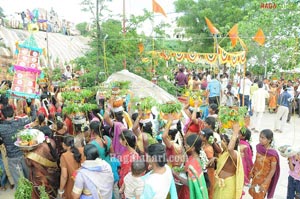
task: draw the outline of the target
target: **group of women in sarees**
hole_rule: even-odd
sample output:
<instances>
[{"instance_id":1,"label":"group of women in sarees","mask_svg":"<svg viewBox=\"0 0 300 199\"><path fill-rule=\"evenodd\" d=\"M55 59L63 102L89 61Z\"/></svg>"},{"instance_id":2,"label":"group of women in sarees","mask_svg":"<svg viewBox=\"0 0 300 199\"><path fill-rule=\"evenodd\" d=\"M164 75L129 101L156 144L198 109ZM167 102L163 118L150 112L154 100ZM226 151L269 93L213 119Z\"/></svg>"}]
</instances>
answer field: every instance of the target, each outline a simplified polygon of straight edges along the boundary
<instances>
[{"instance_id":1,"label":"group of women in sarees","mask_svg":"<svg viewBox=\"0 0 300 199\"><path fill-rule=\"evenodd\" d=\"M39 198L38 185L45 185L47 193L53 198L96 198L111 199L125 198L125 194L120 194L119 189L124 184L124 180L131 171L133 161L144 160L147 166L146 174L142 178L144 182L143 193L137 197L148 199L176 198L185 199L219 199L223 198L240 199L244 193L244 185L249 186L249 194L256 199L273 197L279 174L279 161L277 153L271 146L273 139L273 133L269 130L261 130L259 143L256 147L256 155L255 162L252 161L253 151L249 142L251 135L250 130L242 131L238 123L234 123L232 130L223 133L219 133L218 108L217 104L209 104L209 114L203 117L198 100L192 108L188 103L182 110L181 117L176 117L172 114L167 114L167 118L161 118L159 114L151 113L150 117L145 119L145 114L141 109L131 114L127 112L126 106L114 107L112 103L114 99L105 101L106 105L102 104L102 109L92 110L88 114L74 117L67 115L61 115L49 110L52 106L48 105L43 108L53 114L55 128L49 128L45 114L38 112L37 121L31 124L31 128L36 128L47 134L47 141L26 155L27 163L30 170L29 178L34 184L33 198ZM50 98L48 103L52 103Z\"/></svg>"}]
</instances>

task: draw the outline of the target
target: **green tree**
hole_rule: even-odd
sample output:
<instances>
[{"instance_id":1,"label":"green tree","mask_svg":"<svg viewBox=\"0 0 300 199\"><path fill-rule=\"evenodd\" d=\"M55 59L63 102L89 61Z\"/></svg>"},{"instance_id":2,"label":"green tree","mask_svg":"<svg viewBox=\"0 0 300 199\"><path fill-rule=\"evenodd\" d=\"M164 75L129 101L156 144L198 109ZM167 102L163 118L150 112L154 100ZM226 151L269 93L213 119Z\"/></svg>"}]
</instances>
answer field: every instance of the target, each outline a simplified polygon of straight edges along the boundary
<instances>
[{"instance_id":1,"label":"green tree","mask_svg":"<svg viewBox=\"0 0 300 199\"><path fill-rule=\"evenodd\" d=\"M80 23L76 25L76 29L79 30L82 36L88 36L89 34L88 30L87 29L88 23L86 22L82 22L84 23Z\"/></svg>"},{"instance_id":2,"label":"green tree","mask_svg":"<svg viewBox=\"0 0 300 199\"><path fill-rule=\"evenodd\" d=\"M210 0L201 1L187 0L178 0L175 2L176 12L184 13L177 21L178 26L183 27L186 32L188 37L191 38L188 51L194 50L200 52L213 52L213 38L209 31L205 22L204 17L208 17L221 33L218 37L218 41L221 41L220 45L229 51L236 51L243 50L239 44L235 48L231 48L230 39L226 37L228 32L234 24L238 23L239 31L238 35L241 37L248 47L247 58L256 57L258 65L268 68L268 71L280 68L294 68L298 60L294 53L299 51L296 47L297 34L299 37L299 21L298 19L300 4L288 0L284 2L277 0L271 2L277 6L273 9L262 8L262 1L255 0L251 1L237 0L228 0L224 1ZM251 39L259 28L262 28L266 36L266 42L265 46L260 46Z\"/></svg>"}]
</instances>

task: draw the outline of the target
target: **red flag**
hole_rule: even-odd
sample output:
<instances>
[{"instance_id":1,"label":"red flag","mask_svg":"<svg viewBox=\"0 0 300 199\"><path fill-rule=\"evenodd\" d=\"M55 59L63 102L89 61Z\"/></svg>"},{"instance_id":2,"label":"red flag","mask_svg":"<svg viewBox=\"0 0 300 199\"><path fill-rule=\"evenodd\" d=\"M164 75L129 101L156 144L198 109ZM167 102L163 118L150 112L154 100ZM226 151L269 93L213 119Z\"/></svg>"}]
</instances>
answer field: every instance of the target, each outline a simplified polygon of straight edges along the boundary
<instances>
[{"instance_id":1,"label":"red flag","mask_svg":"<svg viewBox=\"0 0 300 199\"><path fill-rule=\"evenodd\" d=\"M261 28L259 28L256 34L252 39L262 46L263 44L264 46L265 40L265 36Z\"/></svg>"},{"instance_id":2,"label":"red flag","mask_svg":"<svg viewBox=\"0 0 300 199\"><path fill-rule=\"evenodd\" d=\"M231 29L228 34L231 40L232 46L235 47L237 43L238 35L238 24L235 24Z\"/></svg>"},{"instance_id":3,"label":"red flag","mask_svg":"<svg viewBox=\"0 0 300 199\"><path fill-rule=\"evenodd\" d=\"M153 12L158 13L160 13L166 17L167 17L167 16L163 8L154 0L152 0L153 10Z\"/></svg>"},{"instance_id":4,"label":"red flag","mask_svg":"<svg viewBox=\"0 0 300 199\"><path fill-rule=\"evenodd\" d=\"M212 23L209 19L205 17L206 22L209 29L212 34L218 34L219 32L219 31Z\"/></svg>"}]
</instances>

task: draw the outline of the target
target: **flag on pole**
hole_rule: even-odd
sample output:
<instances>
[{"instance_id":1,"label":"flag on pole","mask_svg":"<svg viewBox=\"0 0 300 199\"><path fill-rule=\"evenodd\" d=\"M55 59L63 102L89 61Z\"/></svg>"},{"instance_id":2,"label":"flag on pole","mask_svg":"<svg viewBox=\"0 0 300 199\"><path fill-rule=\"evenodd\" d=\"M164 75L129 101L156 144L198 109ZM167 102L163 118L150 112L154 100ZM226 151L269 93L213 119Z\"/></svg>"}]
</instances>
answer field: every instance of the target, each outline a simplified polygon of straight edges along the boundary
<instances>
[{"instance_id":1,"label":"flag on pole","mask_svg":"<svg viewBox=\"0 0 300 199\"><path fill-rule=\"evenodd\" d=\"M229 36L231 40L232 46L235 47L237 43L238 35L238 24L235 24L228 33Z\"/></svg>"},{"instance_id":2,"label":"flag on pole","mask_svg":"<svg viewBox=\"0 0 300 199\"><path fill-rule=\"evenodd\" d=\"M144 45L141 41L138 45L139 53L141 54L144 50Z\"/></svg>"},{"instance_id":3,"label":"flag on pole","mask_svg":"<svg viewBox=\"0 0 300 199\"><path fill-rule=\"evenodd\" d=\"M205 17L206 22L209 29L212 34L218 34L219 32L219 31L212 23L209 19Z\"/></svg>"},{"instance_id":4,"label":"flag on pole","mask_svg":"<svg viewBox=\"0 0 300 199\"><path fill-rule=\"evenodd\" d=\"M258 43L259 45L263 46L265 42L265 36L261 28L259 28L256 34L252 39Z\"/></svg>"},{"instance_id":5,"label":"flag on pole","mask_svg":"<svg viewBox=\"0 0 300 199\"><path fill-rule=\"evenodd\" d=\"M166 17L167 17L167 16L163 8L154 0L152 0L153 12L158 13L160 13Z\"/></svg>"},{"instance_id":6,"label":"flag on pole","mask_svg":"<svg viewBox=\"0 0 300 199\"><path fill-rule=\"evenodd\" d=\"M248 51L248 49L246 45L242 39L238 37L240 43L242 47L245 51Z\"/></svg>"}]
</instances>

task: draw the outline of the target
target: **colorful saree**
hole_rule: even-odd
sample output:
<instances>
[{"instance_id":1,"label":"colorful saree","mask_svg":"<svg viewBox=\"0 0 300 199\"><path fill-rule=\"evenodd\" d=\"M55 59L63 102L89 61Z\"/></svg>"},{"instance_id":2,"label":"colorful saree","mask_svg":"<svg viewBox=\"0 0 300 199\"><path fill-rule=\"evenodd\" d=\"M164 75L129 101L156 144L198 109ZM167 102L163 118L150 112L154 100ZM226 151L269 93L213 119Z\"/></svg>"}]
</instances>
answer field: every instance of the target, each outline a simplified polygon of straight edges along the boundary
<instances>
[{"instance_id":1,"label":"colorful saree","mask_svg":"<svg viewBox=\"0 0 300 199\"><path fill-rule=\"evenodd\" d=\"M40 144L37 148L30 152L26 155L26 162L29 168L30 172L29 179L33 184L34 188L32 192L32 199L39 199L40 197L40 193L38 189L38 186L44 185L46 191L50 198L55 198L57 194L56 191L59 187L60 171L57 164L54 159L50 151L48 144L44 142L44 143ZM51 143L53 147L53 149L55 145L53 140L51 140Z\"/></svg>"},{"instance_id":2,"label":"colorful saree","mask_svg":"<svg viewBox=\"0 0 300 199\"><path fill-rule=\"evenodd\" d=\"M266 149L263 145L259 144L256 147L257 153L256 158L252 172L252 176L254 176L252 180L252 185L250 189L249 190L250 195L254 198L258 199L265 198L266 193L265 192L261 192L257 193L255 192L253 187L256 185L260 185L263 183L267 183L264 187L267 191L267 198L273 198L275 191L276 186L279 178L280 172L280 166L279 157L277 151L273 149ZM271 169L271 165L275 162L276 164L276 169L271 181L267 182L265 182L265 178L267 177Z\"/></svg>"},{"instance_id":3,"label":"colorful saree","mask_svg":"<svg viewBox=\"0 0 300 199\"><path fill-rule=\"evenodd\" d=\"M269 109L276 109L277 105L277 87L271 87L270 90L269 105Z\"/></svg>"},{"instance_id":4,"label":"colorful saree","mask_svg":"<svg viewBox=\"0 0 300 199\"><path fill-rule=\"evenodd\" d=\"M230 155L228 151L224 151L219 157L217 163L216 178L214 190L214 199L240 199L242 195L242 193L244 182L244 176L243 167L239 151L237 153L236 174L225 179L219 178L219 175L223 168L229 157L230 159Z\"/></svg>"},{"instance_id":5,"label":"colorful saree","mask_svg":"<svg viewBox=\"0 0 300 199\"><path fill-rule=\"evenodd\" d=\"M185 165L185 170L187 171L188 175L188 182L190 199L208 199L208 192L204 176L202 170L200 162L201 161L196 159L193 157L191 155Z\"/></svg>"},{"instance_id":6,"label":"colorful saree","mask_svg":"<svg viewBox=\"0 0 300 199\"><path fill-rule=\"evenodd\" d=\"M116 122L115 120L113 128L114 131L112 135L110 135L112 138L112 144L114 151L115 154L118 159L120 155L121 155L126 151L126 147L125 147L120 143L119 138L120 134L121 134L123 129L125 129L124 123L123 125L121 122Z\"/></svg>"},{"instance_id":7,"label":"colorful saree","mask_svg":"<svg viewBox=\"0 0 300 199\"><path fill-rule=\"evenodd\" d=\"M82 165L81 169L79 169L75 178L75 184L74 182L73 192L77 194L81 194L80 199L111 199L113 190L114 180L112 170L110 165L105 161L98 158L95 160L86 160Z\"/></svg>"},{"instance_id":8,"label":"colorful saree","mask_svg":"<svg viewBox=\"0 0 300 199\"><path fill-rule=\"evenodd\" d=\"M250 146L250 144L246 141L244 140L240 140L240 145L243 145L239 148L241 148L241 155L244 171L244 184L246 185L250 183L249 175L253 166L252 156L252 152Z\"/></svg>"}]
</instances>

